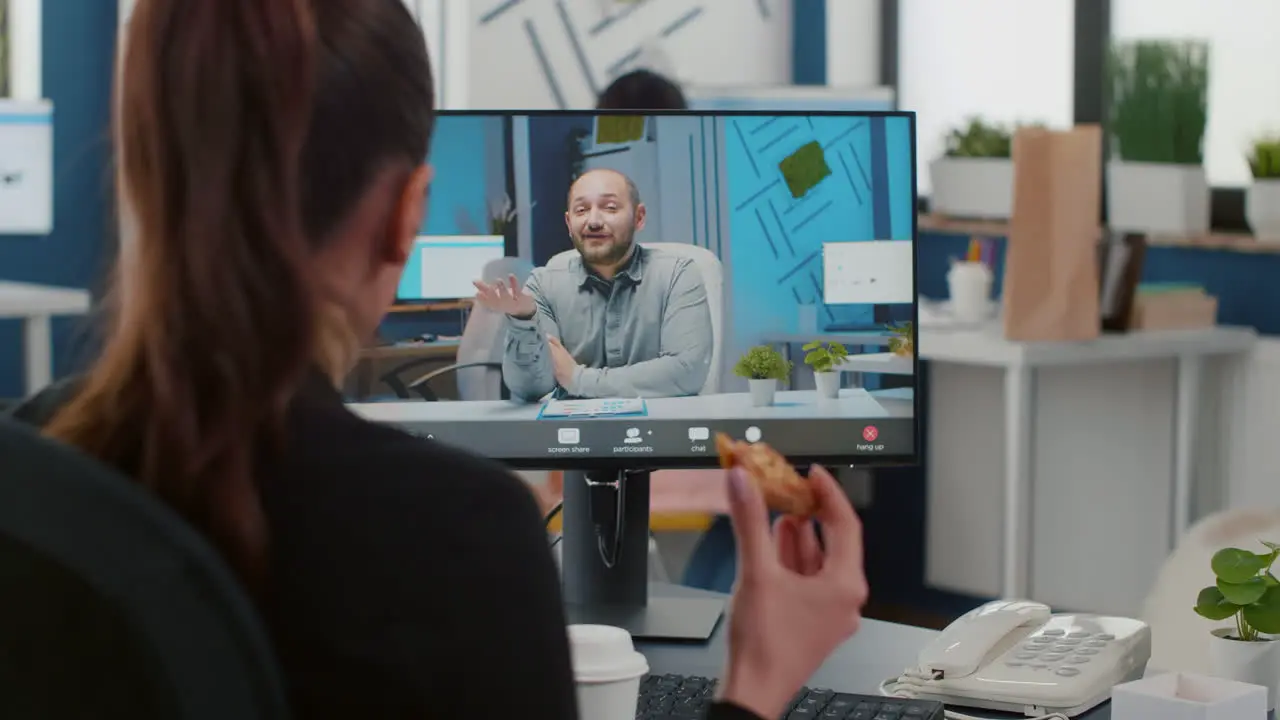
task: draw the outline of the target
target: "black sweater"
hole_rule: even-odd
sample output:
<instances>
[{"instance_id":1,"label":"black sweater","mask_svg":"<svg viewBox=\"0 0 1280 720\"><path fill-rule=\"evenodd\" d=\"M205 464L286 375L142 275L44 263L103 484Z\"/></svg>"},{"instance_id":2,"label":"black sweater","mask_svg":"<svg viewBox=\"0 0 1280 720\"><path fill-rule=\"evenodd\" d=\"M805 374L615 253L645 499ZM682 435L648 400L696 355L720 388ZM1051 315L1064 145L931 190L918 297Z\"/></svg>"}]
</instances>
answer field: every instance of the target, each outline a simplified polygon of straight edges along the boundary
<instances>
[{"instance_id":1,"label":"black sweater","mask_svg":"<svg viewBox=\"0 0 1280 720\"><path fill-rule=\"evenodd\" d=\"M559 581L535 500L523 482L499 464L362 419L347 411L338 392L317 374L291 407L285 453L270 476L262 479L262 497L271 532L271 599L263 610L289 685L297 718L359 718L366 720L434 717L572 719L578 715ZM70 385L46 391L14 412L19 419L42 425L72 390ZM753 714L722 703L708 714L715 720L755 718Z\"/></svg>"}]
</instances>

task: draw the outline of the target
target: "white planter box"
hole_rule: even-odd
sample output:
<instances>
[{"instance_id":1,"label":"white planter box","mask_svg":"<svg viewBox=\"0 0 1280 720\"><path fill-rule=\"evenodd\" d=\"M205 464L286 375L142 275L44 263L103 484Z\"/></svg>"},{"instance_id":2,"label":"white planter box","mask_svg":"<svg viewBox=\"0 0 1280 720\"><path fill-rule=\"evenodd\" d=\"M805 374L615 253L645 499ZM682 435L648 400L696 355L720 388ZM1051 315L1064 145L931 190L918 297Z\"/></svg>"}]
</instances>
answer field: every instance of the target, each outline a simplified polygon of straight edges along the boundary
<instances>
[{"instance_id":1,"label":"white planter box","mask_svg":"<svg viewBox=\"0 0 1280 720\"><path fill-rule=\"evenodd\" d=\"M1210 677L1187 674L1165 674L1117 685L1112 690L1111 717L1115 720L1263 720L1267 717L1266 690L1262 687Z\"/></svg>"},{"instance_id":2,"label":"white planter box","mask_svg":"<svg viewBox=\"0 0 1280 720\"><path fill-rule=\"evenodd\" d=\"M1119 231L1178 237L1193 237L1208 234L1210 218L1210 187L1203 167L1154 163L1135 163L1119 161L1108 164L1107 207L1110 228Z\"/></svg>"},{"instance_id":3,"label":"white planter box","mask_svg":"<svg viewBox=\"0 0 1280 720\"><path fill-rule=\"evenodd\" d=\"M933 161L930 166L931 191L929 208L932 213L948 216L987 219L1008 219L1012 213L1014 178L1013 160L1006 158L963 158L943 157Z\"/></svg>"},{"instance_id":4,"label":"white planter box","mask_svg":"<svg viewBox=\"0 0 1280 720\"><path fill-rule=\"evenodd\" d=\"M776 379L751 379L748 381L753 407L767 407L773 405L776 394L778 383Z\"/></svg>"},{"instance_id":5,"label":"white planter box","mask_svg":"<svg viewBox=\"0 0 1280 720\"><path fill-rule=\"evenodd\" d=\"M825 399L834 399L838 398L841 382L841 373L838 371L829 371L827 372L815 372L814 375L816 387L819 397Z\"/></svg>"},{"instance_id":6,"label":"white planter box","mask_svg":"<svg viewBox=\"0 0 1280 720\"><path fill-rule=\"evenodd\" d=\"M1280 179L1256 179L1246 190L1246 219L1256 239L1262 241L1280 241Z\"/></svg>"}]
</instances>

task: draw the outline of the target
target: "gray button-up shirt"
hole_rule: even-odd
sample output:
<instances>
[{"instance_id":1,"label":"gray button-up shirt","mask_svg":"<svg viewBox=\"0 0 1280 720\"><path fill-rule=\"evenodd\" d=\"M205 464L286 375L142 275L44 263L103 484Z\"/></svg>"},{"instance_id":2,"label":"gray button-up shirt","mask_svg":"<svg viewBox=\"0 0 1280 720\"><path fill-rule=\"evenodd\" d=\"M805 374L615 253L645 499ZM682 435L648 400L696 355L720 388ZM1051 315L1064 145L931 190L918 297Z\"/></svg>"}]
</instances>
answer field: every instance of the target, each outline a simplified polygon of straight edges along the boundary
<instances>
[{"instance_id":1,"label":"gray button-up shirt","mask_svg":"<svg viewBox=\"0 0 1280 720\"><path fill-rule=\"evenodd\" d=\"M513 396L533 402L551 392L581 398L686 396L699 394L709 374L713 339L710 312L702 276L691 259L637 246L631 262L610 282L589 270L577 254L566 263L535 269L525 289L536 300L537 315L528 321L509 317L502 376ZM546 336L556 336L581 366L569 387L558 389Z\"/></svg>"}]
</instances>

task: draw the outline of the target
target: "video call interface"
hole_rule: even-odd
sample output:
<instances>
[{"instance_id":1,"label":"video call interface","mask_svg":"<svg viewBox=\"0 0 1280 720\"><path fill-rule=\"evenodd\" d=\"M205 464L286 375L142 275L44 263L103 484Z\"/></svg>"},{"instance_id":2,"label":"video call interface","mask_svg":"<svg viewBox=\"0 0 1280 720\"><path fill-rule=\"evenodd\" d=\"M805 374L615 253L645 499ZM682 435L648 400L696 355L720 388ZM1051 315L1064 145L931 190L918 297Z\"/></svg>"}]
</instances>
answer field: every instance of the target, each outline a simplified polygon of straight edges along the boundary
<instances>
[{"instance_id":1,"label":"video call interface","mask_svg":"<svg viewBox=\"0 0 1280 720\"><path fill-rule=\"evenodd\" d=\"M467 308L457 331L437 337L439 365L420 368L417 375L459 364L430 378L433 401L362 403L356 410L423 435L513 461L715 457L715 433L766 442L793 456L915 456L914 251L915 216L913 118L896 113L774 114L707 113L676 115L446 113L438 119L429 159L436 171L423 226L401 280L399 303L459 301Z\"/></svg>"}]
</instances>

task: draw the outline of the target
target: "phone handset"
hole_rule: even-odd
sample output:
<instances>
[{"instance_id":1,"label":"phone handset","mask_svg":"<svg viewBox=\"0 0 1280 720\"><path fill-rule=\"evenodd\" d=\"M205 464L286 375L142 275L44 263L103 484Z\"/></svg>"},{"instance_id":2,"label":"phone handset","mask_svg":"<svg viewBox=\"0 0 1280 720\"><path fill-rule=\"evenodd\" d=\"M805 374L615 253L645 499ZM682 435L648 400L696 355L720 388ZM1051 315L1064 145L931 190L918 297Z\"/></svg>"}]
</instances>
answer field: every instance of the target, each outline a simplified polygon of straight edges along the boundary
<instances>
[{"instance_id":1,"label":"phone handset","mask_svg":"<svg viewBox=\"0 0 1280 720\"><path fill-rule=\"evenodd\" d=\"M940 680L967 676L978 670L983 661L997 645L1016 629L1027 626L1038 627L1050 619L1051 609L1042 603L1020 600L1009 600L988 603L962 616L945 629L938 638L918 655L918 671L925 676Z\"/></svg>"}]
</instances>

